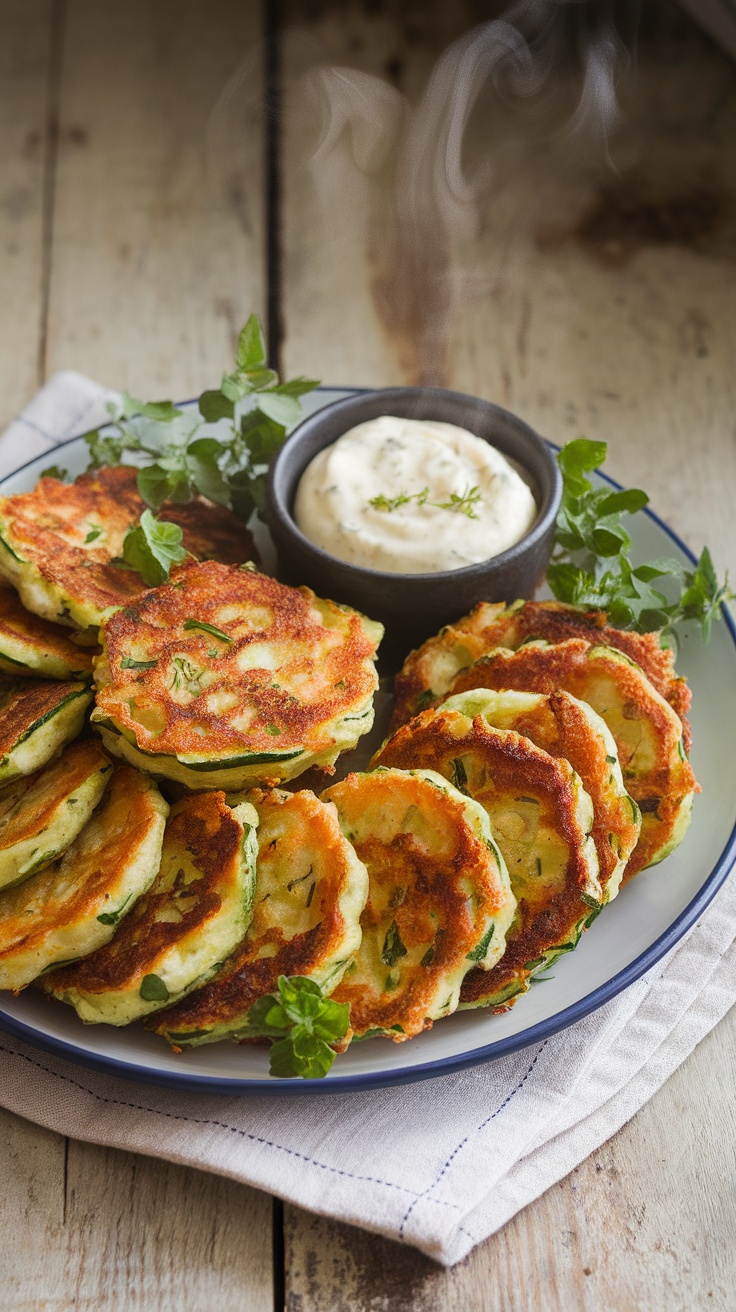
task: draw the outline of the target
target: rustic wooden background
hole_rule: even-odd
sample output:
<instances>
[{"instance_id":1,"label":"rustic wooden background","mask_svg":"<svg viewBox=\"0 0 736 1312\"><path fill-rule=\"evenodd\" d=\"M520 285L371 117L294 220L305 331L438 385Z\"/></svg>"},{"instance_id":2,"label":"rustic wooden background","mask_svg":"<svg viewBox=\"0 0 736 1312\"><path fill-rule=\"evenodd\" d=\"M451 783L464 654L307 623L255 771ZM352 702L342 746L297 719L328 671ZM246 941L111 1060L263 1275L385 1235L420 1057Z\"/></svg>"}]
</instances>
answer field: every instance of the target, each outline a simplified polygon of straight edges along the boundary
<instances>
[{"instance_id":1,"label":"rustic wooden background","mask_svg":"<svg viewBox=\"0 0 736 1312\"><path fill-rule=\"evenodd\" d=\"M273 355L285 370L364 386L426 379L500 400L557 441L582 434L609 441L612 474L650 489L655 507L696 550L707 538L721 567L735 562L736 266L736 70L669 0L645 4L635 63L621 94L623 115L604 148L586 149L562 128L565 85L548 115L506 108L484 92L463 144L468 166L485 160L493 175L479 199L477 222L441 241L429 228L427 265L409 288L389 218L395 194L379 139L344 132L334 149L305 167L327 125L318 101L298 79L317 60L376 75L415 104L436 60L448 43L501 7L473 0L126 0L0 0L0 426L59 368L72 367L137 395L187 397L212 381L229 359L238 328L253 307L265 314ZM0 1112L0 1307L24 1309L287 1309L291 1312L563 1312L653 1312L736 1307L733 1086L736 1024L732 1013L634 1120L579 1168L449 1273L407 1250L201 1173L64 1139ZM269 63L257 43L278 33Z\"/></svg>"}]
</instances>

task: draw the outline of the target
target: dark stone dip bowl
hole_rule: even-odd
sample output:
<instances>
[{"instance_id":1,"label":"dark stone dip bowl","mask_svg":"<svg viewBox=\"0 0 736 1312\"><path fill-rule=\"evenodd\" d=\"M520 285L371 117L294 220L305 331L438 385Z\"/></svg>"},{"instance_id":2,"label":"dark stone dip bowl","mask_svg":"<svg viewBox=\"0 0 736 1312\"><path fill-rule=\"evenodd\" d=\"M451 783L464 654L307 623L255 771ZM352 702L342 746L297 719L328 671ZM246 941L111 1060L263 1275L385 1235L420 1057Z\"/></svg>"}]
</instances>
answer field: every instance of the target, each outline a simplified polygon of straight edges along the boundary
<instances>
[{"instance_id":1,"label":"dark stone dip bowl","mask_svg":"<svg viewBox=\"0 0 736 1312\"><path fill-rule=\"evenodd\" d=\"M386 625L386 635L381 646L382 665L387 668L398 665L411 648L482 601L511 601L532 596L543 578L552 548L555 522L561 496L561 478L554 455L543 439L518 417L494 403L460 393L422 387L401 387L364 392L339 400L307 418L291 434L272 462L268 485L267 520L279 559L279 577L289 584L306 584L318 594L349 605ZM393 573L344 562L313 544L299 529L292 514L299 479L314 456L355 425L383 415L448 422L464 428L488 442L513 461L527 479L538 505L538 516L530 531L514 546L489 559L454 570L421 574Z\"/></svg>"}]
</instances>

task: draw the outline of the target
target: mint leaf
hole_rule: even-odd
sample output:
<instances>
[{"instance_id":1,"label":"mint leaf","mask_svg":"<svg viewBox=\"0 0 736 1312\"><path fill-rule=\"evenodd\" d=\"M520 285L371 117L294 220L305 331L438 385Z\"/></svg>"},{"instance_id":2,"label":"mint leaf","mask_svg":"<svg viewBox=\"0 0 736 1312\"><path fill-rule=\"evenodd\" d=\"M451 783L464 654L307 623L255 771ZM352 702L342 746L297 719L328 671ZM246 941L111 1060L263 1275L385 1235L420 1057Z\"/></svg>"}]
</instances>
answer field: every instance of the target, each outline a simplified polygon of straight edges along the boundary
<instances>
[{"instance_id":1,"label":"mint leaf","mask_svg":"<svg viewBox=\"0 0 736 1312\"><path fill-rule=\"evenodd\" d=\"M605 610L613 626L645 632L661 629L665 640L677 624L687 620L699 623L704 641L709 639L713 619L719 615L722 602L734 597L727 580L719 584L707 547L693 572L670 558L637 563L631 561L631 539L621 517L642 510L649 498L641 489L595 489L586 475L604 461L607 445L580 439L563 446L557 458L563 478L563 495L556 525L555 546L547 574L547 581L556 599L575 606Z\"/></svg>"},{"instance_id":2,"label":"mint leaf","mask_svg":"<svg viewBox=\"0 0 736 1312\"><path fill-rule=\"evenodd\" d=\"M189 499L177 496L177 493L182 493L188 486L186 479L182 479L181 472L164 469L160 464L155 463L139 470L137 476L137 488L142 498L151 509L157 510L165 500Z\"/></svg>"},{"instance_id":3,"label":"mint leaf","mask_svg":"<svg viewBox=\"0 0 736 1312\"><path fill-rule=\"evenodd\" d=\"M334 1061L335 1053L330 1045L345 1038L349 1025L349 1006L331 1001L314 980L298 976L290 977L280 976L278 980L278 996L268 995L258 1000L250 1009L243 1035L265 1037L275 1040L270 1052L270 1073L281 1078L320 1078L327 1074Z\"/></svg>"},{"instance_id":4,"label":"mint leaf","mask_svg":"<svg viewBox=\"0 0 736 1312\"><path fill-rule=\"evenodd\" d=\"M241 371L246 371L259 368L265 364L266 356L266 347L263 331L258 315L252 313L249 317L239 336L236 353L236 363Z\"/></svg>"},{"instance_id":5,"label":"mint leaf","mask_svg":"<svg viewBox=\"0 0 736 1312\"><path fill-rule=\"evenodd\" d=\"M299 400L293 396L281 394L275 391L266 391L258 394L257 406L260 411L278 424L288 427L298 422L302 412Z\"/></svg>"},{"instance_id":6,"label":"mint leaf","mask_svg":"<svg viewBox=\"0 0 736 1312\"><path fill-rule=\"evenodd\" d=\"M42 471L39 476L40 478L49 477L55 478L63 482L66 478L68 474L68 470L60 467L57 465L51 465Z\"/></svg>"},{"instance_id":7,"label":"mint leaf","mask_svg":"<svg viewBox=\"0 0 736 1312\"><path fill-rule=\"evenodd\" d=\"M221 390L205 390L200 396L198 403L200 413L205 421L209 423L214 423L222 419L232 419L234 415L234 404L233 400L225 396Z\"/></svg>"},{"instance_id":8,"label":"mint leaf","mask_svg":"<svg viewBox=\"0 0 736 1312\"><path fill-rule=\"evenodd\" d=\"M140 574L146 584L152 587L160 585L167 579L172 565L186 559L187 553L182 544L183 533L179 526L169 522L157 520L150 510L144 510L139 525L128 532L123 543L123 556L127 563Z\"/></svg>"},{"instance_id":9,"label":"mint leaf","mask_svg":"<svg viewBox=\"0 0 736 1312\"><path fill-rule=\"evenodd\" d=\"M132 418L139 415L152 419L167 423L183 413L169 400L145 403L131 396L127 393L123 393L122 418Z\"/></svg>"}]
</instances>

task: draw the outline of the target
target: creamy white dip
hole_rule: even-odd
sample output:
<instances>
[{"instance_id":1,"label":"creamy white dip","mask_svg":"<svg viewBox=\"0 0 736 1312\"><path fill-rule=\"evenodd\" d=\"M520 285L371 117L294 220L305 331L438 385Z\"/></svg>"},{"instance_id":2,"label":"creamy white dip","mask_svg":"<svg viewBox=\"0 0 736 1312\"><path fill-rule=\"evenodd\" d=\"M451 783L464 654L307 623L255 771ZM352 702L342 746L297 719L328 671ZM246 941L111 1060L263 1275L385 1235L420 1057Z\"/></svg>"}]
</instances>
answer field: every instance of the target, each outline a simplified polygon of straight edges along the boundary
<instances>
[{"instance_id":1,"label":"creamy white dip","mask_svg":"<svg viewBox=\"0 0 736 1312\"><path fill-rule=\"evenodd\" d=\"M529 531L537 516L537 507L530 489L512 465L493 446L464 429L448 423L383 416L350 429L311 461L298 484L294 515L300 530L315 544L339 559L357 565L395 573L426 573L457 569L495 556L519 541Z\"/></svg>"}]
</instances>

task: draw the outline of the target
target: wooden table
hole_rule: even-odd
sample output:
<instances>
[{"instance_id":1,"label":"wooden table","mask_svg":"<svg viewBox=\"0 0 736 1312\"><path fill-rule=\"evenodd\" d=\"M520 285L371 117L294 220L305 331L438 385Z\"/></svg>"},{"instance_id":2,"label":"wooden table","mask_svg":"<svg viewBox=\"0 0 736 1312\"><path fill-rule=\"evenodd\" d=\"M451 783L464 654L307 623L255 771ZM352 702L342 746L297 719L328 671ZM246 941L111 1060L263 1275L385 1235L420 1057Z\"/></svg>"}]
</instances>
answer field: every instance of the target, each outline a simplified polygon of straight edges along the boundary
<instances>
[{"instance_id":1,"label":"wooden table","mask_svg":"<svg viewBox=\"0 0 736 1312\"><path fill-rule=\"evenodd\" d=\"M494 10L478 0L343 0L156 0L0 0L0 244L4 302L0 325L0 422L6 423L51 372L69 366L141 396L190 396L217 377L230 358L237 330L253 307L268 315L271 347L282 368L335 383L386 384L422 379L496 398L558 441L582 434L609 440L611 473L651 490L654 506L696 550L707 538L721 567L736 560L735 184L736 71L667 0L647 5L636 73L623 95L624 117L608 143L619 174L601 170L601 150L583 150L560 131L557 101L541 115L501 107L483 95L467 129L464 160L491 162L494 184L481 195L475 231L467 216L446 242L424 230L419 279L407 292L406 255L389 223L391 194L376 110L305 167L329 122L300 76L316 57L386 79L382 100L390 121L402 92L415 102L441 49ZM458 1267L446 1272L415 1253L208 1175L75 1142L1 1113L0 1306L15 1309L248 1309L503 1312L734 1308L734 1018L732 1013L628 1126ZM255 43L280 26L295 30L265 62ZM263 95L277 114L264 132Z\"/></svg>"}]
</instances>

